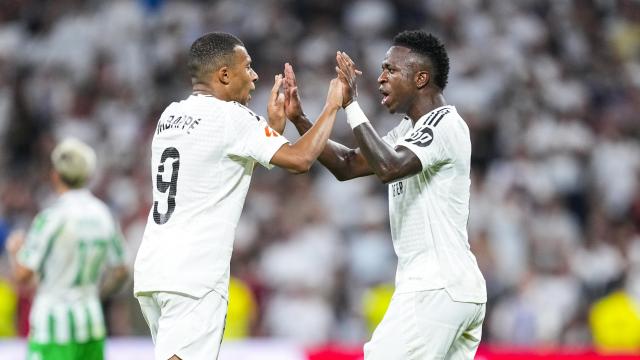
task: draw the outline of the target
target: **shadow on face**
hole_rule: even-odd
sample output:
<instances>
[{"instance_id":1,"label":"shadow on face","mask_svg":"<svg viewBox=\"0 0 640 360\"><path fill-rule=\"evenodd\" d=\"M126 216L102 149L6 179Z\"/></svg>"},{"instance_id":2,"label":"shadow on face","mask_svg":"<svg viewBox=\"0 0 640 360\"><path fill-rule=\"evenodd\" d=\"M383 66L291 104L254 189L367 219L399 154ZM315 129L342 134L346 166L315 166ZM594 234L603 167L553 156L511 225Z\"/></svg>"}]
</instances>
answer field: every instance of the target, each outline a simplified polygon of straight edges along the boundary
<instances>
[{"instance_id":1,"label":"shadow on face","mask_svg":"<svg viewBox=\"0 0 640 360\"><path fill-rule=\"evenodd\" d=\"M251 98L251 93L255 88L255 83L259 78L255 71L251 68L252 61L245 47L241 46L235 46L232 64L229 67L229 77L228 90L230 98L246 106Z\"/></svg>"}]
</instances>

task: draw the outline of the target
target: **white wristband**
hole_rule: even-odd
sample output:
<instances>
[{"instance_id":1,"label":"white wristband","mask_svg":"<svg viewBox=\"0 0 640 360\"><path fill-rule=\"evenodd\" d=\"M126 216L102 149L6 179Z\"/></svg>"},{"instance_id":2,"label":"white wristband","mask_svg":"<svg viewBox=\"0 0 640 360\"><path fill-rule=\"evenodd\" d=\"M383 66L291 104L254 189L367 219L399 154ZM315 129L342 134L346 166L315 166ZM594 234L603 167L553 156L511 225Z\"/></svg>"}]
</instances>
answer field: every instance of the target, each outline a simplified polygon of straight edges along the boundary
<instances>
[{"instance_id":1,"label":"white wristband","mask_svg":"<svg viewBox=\"0 0 640 360\"><path fill-rule=\"evenodd\" d=\"M356 101L354 101L346 107L345 110L347 118L347 121L352 129L356 127L361 124L369 121Z\"/></svg>"}]
</instances>

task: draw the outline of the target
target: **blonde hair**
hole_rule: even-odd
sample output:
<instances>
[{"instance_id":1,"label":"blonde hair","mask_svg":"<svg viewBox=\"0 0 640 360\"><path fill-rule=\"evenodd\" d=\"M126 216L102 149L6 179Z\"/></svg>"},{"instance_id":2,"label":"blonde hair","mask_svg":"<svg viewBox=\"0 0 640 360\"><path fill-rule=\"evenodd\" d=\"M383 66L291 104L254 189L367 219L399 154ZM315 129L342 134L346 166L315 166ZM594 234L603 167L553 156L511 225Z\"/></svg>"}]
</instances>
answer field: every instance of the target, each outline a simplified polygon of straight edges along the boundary
<instances>
[{"instance_id":1,"label":"blonde hair","mask_svg":"<svg viewBox=\"0 0 640 360\"><path fill-rule=\"evenodd\" d=\"M80 188L85 185L95 170L96 162L96 155L94 151L90 146L79 140L73 138L69 138L60 142L54 149L51 154L51 158L54 170L57 172L63 182L71 188Z\"/></svg>"}]
</instances>

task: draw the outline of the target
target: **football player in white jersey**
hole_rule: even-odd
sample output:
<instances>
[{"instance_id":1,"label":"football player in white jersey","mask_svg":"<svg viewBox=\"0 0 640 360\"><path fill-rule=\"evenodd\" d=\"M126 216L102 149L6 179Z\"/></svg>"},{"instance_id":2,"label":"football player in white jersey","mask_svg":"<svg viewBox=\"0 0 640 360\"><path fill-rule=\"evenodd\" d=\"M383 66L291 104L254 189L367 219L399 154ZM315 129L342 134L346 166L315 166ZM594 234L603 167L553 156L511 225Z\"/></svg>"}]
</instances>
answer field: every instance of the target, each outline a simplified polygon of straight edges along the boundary
<instances>
[{"instance_id":1,"label":"football player in white jersey","mask_svg":"<svg viewBox=\"0 0 640 360\"><path fill-rule=\"evenodd\" d=\"M280 134L285 126L284 95L279 93L283 80L281 75L276 76L268 108L268 120L264 119L246 107L258 76L251 67L251 59L241 41L233 35L222 33L210 33L199 38L192 44L189 54L189 65L194 93L182 101L171 103L160 117L153 139L151 160L153 203L134 267L134 291L155 343L155 359L217 359L223 333L227 308L230 262L235 232L248 189L254 165L258 163L265 167L279 166L295 173L306 172L325 146L342 102L343 84L336 78L331 81L325 107L314 126L292 145Z\"/></svg>"},{"instance_id":2,"label":"football player in white jersey","mask_svg":"<svg viewBox=\"0 0 640 360\"><path fill-rule=\"evenodd\" d=\"M383 105L392 113L407 114L384 138L378 135L358 105L355 78L359 73L346 53L339 53L337 71L344 82L343 105L359 147L353 150L330 140L318 160L341 181L373 174L389 185L388 192L392 240L398 259L395 291L385 316L364 348L365 360L436 359L472 359L480 341L486 301L486 285L468 242L466 229L469 209L471 144L468 127L452 105L446 103L443 92L447 82L449 62L445 48L436 37L421 31L405 31L396 36L382 63L382 71L378 79ZM289 66L285 70L285 111L300 133L304 134L311 124L304 116L299 100L293 70Z\"/></svg>"},{"instance_id":3,"label":"football player in white jersey","mask_svg":"<svg viewBox=\"0 0 640 360\"><path fill-rule=\"evenodd\" d=\"M58 144L52 153L53 170L51 177L54 189L60 195L56 202L37 215L26 237L20 231L12 233L7 243L15 279L20 283L28 283L34 279L38 279L37 290L29 316L30 324L27 359L56 360L68 360L103 359L106 330L98 290L112 292L122 285L128 273L123 250L122 236L118 225L105 204L96 198L84 187L94 169L95 155L91 148L78 140L69 139ZM99 288L101 276L105 271L105 265L109 265L112 271Z\"/></svg>"}]
</instances>

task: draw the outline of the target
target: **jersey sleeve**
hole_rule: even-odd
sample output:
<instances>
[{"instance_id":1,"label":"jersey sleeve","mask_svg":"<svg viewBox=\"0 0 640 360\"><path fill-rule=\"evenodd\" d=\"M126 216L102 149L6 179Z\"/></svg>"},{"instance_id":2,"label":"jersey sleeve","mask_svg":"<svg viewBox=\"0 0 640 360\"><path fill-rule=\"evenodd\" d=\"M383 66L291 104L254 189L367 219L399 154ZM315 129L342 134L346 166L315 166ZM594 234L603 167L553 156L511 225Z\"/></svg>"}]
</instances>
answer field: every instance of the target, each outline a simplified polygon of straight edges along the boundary
<instances>
[{"instance_id":1,"label":"jersey sleeve","mask_svg":"<svg viewBox=\"0 0 640 360\"><path fill-rule=\"evenodd\" d=\"M61 218L52 210L45 210L36 216L27 234L26 239L24 244L17 254L17 260L21 265L26 267L35 272L40 273L44 262L50 253L53 246L58 236L61 234L64 224Z\"/></svg>"},{"instance_id":2,"label":"jersey sleeve","mask_svg":"<svg viewBox=\"0 0 640 360\"><path fill-rule=\"evenodd\" d=\"M398 141L400 130L403 125L403 123L401 122L387 133L387 134L382 137L382 140L389 145L393 147L396 146L396 142Z\"/></svg>"},{"instance_id":3,"label":"jersey sleeve","mask_svg":"<svg viewBox=\"0 0 640 360\"><path fill-rule=\"evenodd\" d=\"M405 147L412 151L421 161L423 171L448 164L453 161L453 156L450 149L446 144L449 132L452 129L446 121L442 121L442 123L436 122L429 118L425 118L415 125L413 132L397 142L396 145Z\"/></svg>"},{"instance_id":4,"label":"jersey sleeve","mask_svg":"<svg viewBox=\"0 0 640 360\"><path fill-rule=\"evenodd\" d=\"M124 243L124 237L118 222L114 220L114 231L112 236L108 244L106 261L109 266L116 266L125 264L126 260L126 253Z\"/></svg>"},{"instance_id":5,"label":"jersey sleeve","mask_svg":"<svg viewBox=\"0 0 640 360\"><path fill-rule=\"evenodd\" d=\"M230 112L229 125L227 135L230 142L230 155L252 159L269 169L273 167L270 163L271 159L274 155L288 140L283 136L269 126L266 120L260 116L256 115L248 109L239 105Z\"/></svg>"}]
</instances>

